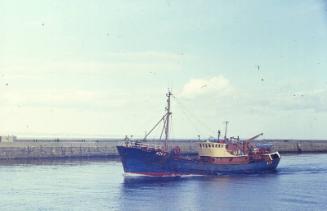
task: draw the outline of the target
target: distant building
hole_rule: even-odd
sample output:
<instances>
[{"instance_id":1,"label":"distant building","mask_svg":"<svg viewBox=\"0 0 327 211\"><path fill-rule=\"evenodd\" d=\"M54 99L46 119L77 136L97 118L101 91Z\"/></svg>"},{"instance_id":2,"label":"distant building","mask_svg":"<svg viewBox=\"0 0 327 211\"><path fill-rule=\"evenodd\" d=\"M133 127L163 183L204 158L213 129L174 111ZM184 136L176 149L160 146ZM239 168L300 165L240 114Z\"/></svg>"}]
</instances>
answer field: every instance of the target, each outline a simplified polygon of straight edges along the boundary
<instances>
[{"instance_id":1,"label":"distant building","mask_svg":"<svg viewBox=\"0 0 327 211\"><path fill-rule=\"evenodd\" d=\"M0 136L0 142L7 142L5 143L11 142L15 142L17 138L16 136L12 136L8 135L9 136Z\"/></svg>"}]
</instances>

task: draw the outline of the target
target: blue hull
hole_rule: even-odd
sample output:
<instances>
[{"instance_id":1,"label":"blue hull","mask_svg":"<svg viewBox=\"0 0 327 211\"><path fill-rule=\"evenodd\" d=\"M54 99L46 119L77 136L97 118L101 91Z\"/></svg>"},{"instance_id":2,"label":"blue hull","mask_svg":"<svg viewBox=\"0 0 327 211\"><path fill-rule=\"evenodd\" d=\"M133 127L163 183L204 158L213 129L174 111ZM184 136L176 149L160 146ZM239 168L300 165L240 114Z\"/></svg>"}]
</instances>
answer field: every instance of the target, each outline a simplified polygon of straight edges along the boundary
<instances>
[{"instance_id":1,"label":"blue hull","mask_svg":"<svg viewBox=\"0 0 327 211\"><path fill-rule=\"evenodd\" d=\"M280 158L275 158L270 162L263 160L258 160L243 164L217 164L211 163L197 159L188 159L180 157L175 157L170 154L162 155L156 151L145 151L139 148L120 146L116 146L121 158L124 170L127 173L133 173L152 176L186 175L194 174L199 175L209 175L232 174L253 173L266 172L275 170L279 163Z\"/></svg>"}]
</instances>

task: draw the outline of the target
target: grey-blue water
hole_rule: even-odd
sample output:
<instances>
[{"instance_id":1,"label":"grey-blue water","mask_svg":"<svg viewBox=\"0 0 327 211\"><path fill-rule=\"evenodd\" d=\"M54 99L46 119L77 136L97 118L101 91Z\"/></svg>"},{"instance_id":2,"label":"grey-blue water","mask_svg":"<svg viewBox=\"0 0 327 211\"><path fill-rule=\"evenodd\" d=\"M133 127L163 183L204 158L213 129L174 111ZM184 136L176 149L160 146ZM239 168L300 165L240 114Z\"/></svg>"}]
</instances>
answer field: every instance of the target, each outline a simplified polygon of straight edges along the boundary
<instances>
[{"instance_id":1,"label":"grey-blue water","mask_svg":"<svg viewBox=\"0 0 327 211\"><path fill-rule=\"evenodd\" d=\"M327 154L302 154L300 155L287 155L283 156L277 172L266 174L230 176L204 177L166 178L162 179L155 178L127 178L123 176L123 171L120 162L108 160L73 160L14 162L10 163L4 162L0 163L0 210L327 210Z\"/></svg>"}]
</instances>

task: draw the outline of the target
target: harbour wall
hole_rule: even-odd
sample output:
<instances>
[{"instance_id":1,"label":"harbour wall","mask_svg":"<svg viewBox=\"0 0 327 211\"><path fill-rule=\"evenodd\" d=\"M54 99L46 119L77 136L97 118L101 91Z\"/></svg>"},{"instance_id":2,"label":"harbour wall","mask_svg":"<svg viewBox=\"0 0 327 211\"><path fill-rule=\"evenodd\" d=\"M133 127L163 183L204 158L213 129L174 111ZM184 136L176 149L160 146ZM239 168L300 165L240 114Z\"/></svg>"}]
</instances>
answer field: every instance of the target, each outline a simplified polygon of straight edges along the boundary
<instances>
[{"instance_id":1,"label":"harbour wall","mask_svg":"<svg viewBox=\"0 0 327 211\"><path fill-rule=\"evenodd\" d=\"M97 157L119 157L115 146L124 144L124 140L120 139L18 139L12 142L0 142L0 159L29 159L52 158ZM266 140L255 141L257 142L267 144L269 143L273 145L273 150L277 150L281 153L304 153L327 152L327 140ZM181 147L181 151L187 154L195 154L197 151L197 145L200 140L180 140L169 141L170 148L177 146ZM160 142L154 140L150 140L145 144L156 145L160 145Z\"/></svg>"}]
</instances>

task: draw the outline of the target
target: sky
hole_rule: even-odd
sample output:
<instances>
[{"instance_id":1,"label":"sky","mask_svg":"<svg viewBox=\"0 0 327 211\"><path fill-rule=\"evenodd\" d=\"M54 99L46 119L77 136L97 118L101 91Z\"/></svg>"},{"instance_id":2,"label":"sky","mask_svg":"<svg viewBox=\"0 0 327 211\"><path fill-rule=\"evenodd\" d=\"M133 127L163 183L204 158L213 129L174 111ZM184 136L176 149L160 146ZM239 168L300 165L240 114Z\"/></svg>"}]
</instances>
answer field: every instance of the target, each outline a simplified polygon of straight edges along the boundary
<instances>
[{"instance_id":1,"label":"sky","mask_svg":"<svg viewBox=\"0 0 327 211\"><path fill-rule=\"evenodd\" d=\"M0 134L22 137L96 137L117 138L126 136L141 137L163 116L166 103L165 94L169 88L174 94L172 101L172 122L171 135L175 138L215 137L218 129L224 130L224 121L229 121L228 136L250 137L263 132L264 138L297 139L327 139L327 49L327 2L322 0L273 0L232 1L212 0L175 0L140 1L78 0L65 1L39 0L22 1L14 0L0 0L0 120ZM158 137L161 129L157 129L151 137Z\"/></svg>"}]
</instances>

